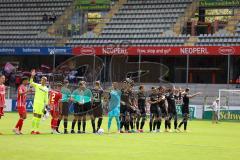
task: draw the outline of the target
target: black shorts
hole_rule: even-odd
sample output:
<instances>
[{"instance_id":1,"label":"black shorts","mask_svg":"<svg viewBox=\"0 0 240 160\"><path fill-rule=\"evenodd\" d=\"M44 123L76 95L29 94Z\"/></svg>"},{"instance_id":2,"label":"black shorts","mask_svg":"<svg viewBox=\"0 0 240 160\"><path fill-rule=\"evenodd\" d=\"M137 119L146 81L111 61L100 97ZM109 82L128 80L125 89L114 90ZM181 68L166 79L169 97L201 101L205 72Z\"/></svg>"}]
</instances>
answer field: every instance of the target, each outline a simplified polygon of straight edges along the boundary
<instances>
[{"instance_id":1,"label":"black shorts","mask_svg":"<svg viewBox=\"0 0 240 160\"><path fill-rule=\"evenodd\" d=\"M168 107L168 113L171 114L175 114L173 115L177 114L176 109L177 108L173 109L169 109Z\"/></svg>"},{"instance_id":2,"label":"black shorts","mask_svg":"<svg viewBox=\"0 0 240 160\"><path fill-rule=\"evenodd\" d=\"M169 114L168 112L169 116L174 117L172 116L177 116L177 112L169 112Z\"/></svg>"},{"instance_id":3,"label":"black shorts","mask_svg":"<svg viewBox=\"0 0 240 160\"><path fill-rule=\"evenodd\" d=\"M63 102L62 105L61 115L66 116L68 116L69 112L69 103L67 102Z\"/></svg>"},{"instance_id":4,"label":"black shorts","mask_svg":"<svg viewBox=\"0 0 240 160\"><path fill-rule=\"evenodd\" d=\"M74 105L73 111L74 109L74 115L77 116L81 115L83 111L82 112L83 106L84 105L80 105L77 103L72 104Z\"/></svg>"},{"instance_id":5,"label":"black shorts","mask_svg":"<svg viewBox=\"0 0 240 160\"><path fill-rule=\"evenodd\" d=\"M102 117L103 116L103 112L102 105L101 103L94 103L92 106L92 110L94 118L95 117Z\"/></svg>"},{"instance_id":6,"label":"black shorts","mask_svg":"<svg viewBox=\"0 0 240 160\"><path fill-rule=\"evenodd\" d=\"M82 115L86 115L87 114L92 115L93 112L92 111L91 102L87 102L89 103L84 103L82 106L82 112L83 110Z\"/></svg>"},{"instance_id":7,"label":"black shorts","mask_svg":"<svg viewBox=\"0 0 240 160\"><path fill-rule=\"evenodd\" d=\"M178 117L176 112L170 112L169 115L169 119L172 119L177 120Z\"/></svg>"},{"instance_id":8,"label":"black shorts","mask_svg":"<svg viewBox=\"0 0 240 160\"><path fill-rule=\"evenodd\" d=\"M184 119L189 119L189 113L183 113L182 116Z\"/></svg>"},{"instance_id":9,"label":"black shorts","mask_svg":"<svg viewBox=\"0 0 240 160\"><path fill-rule=\"evenodd\" d=\"M136 113L136 109L135 111L132 107L128 106L127 109L127 115L132 115Z\"/></svg>"},{"instance_id":10,"label":"black shorts","mask_svg":"<svg viewBox=\"0 0 240 160\"><path fill-rule=\"evenodd\" d=\"M157 117L161 116L161 111L159 107L157 106L150 106L150 112L152 116L156 116Z\"/></svg>"},{"instance_id":11,"label":"black shorts","mask_svg":"<svg viewBox=\"0 0 240 160\"><path fill-rule=\"evenodd\" d=\"M120 108L120 114L124 115L125 116L127 112L127 106L125 105L121 105Z\"/></svg>"},{"instance_id":12,"label":"black shorts","mask_svg":"<svg viewBox=\"0 0 240 160\"><path fill-rule=\"evenodd\" d=\"M167 114L166 108L162 107L160 107L161 113L162 118L164 118L168 117L168 112Z\"/></svg>"},{"instance_id":13,"label":"black shorts","mask_svg":"<svg viewBox=\"0 0 240 160\"><path fill-rule=\"evenodd\" d=\"M189 106L182 106L182 114L184 115L185 114L189 114Z\"/></svg>"},{"instance_id":14,"label":"black shorts","mask_svg":"<svg viewBox=\"0 0 240 160\"><path fill-rule=\"evenodd\" d=\"M139 106L138 109L141 115L146 114L145 106Z\"/></svg>"},{"instance_id":15,"label":"black shorts","mask_svg":"<svg viewBox=\"0 0 240 160\"><path fill-rule=\"evenodd\" d=\"M139 113L138 111L139 114L137 115L144 117L146 117L146 112L145 108L140 108L138 109Z\"/></svg>"}]
</instances>

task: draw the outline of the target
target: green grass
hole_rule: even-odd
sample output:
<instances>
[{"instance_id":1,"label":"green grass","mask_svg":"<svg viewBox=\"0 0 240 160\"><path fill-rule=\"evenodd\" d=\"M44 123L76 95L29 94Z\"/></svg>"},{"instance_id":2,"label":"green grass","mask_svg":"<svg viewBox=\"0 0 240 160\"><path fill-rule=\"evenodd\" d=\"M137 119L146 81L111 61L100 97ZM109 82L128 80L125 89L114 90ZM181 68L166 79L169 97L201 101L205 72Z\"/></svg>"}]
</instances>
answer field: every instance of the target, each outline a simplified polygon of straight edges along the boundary
<instances>
[{"instance_id":1,"label":"green grass","mask_svg":"<svg viewBox=\"0 0 240 160\"><path fill-rule=\"evenodd\" d=\"M85 159L90 160L94 159L115 160L119 159L134 160L132 159L143 160L161 159L172 160L186 160L190 159L197 160L228 160L238 159L240 156L240 128L239 123L221 122L220 124L214 125L209 121L190 121L189 124L190 133L153 133L131 134L112 134L96 135L92 134L78 135L53 135L49 134L49 120L41 123L41 131L45 134L41 135L29 135L31 128L31 121L32 115L29 114L23 128L24 135L20 136L14 135L11 131L19 116L15 113L8 113L0 121L0 131L5 134L0 136L0 159L3 160L50 160L55 159L66 160L77 159L81 160ZM106 132L107 119L104 119L103 127ZM92 131L89 121L87 131ZM144 128L148 131L148 123ZM112 130L116 130L116 126L113 126Z\"/></svg>"}]
</instances>

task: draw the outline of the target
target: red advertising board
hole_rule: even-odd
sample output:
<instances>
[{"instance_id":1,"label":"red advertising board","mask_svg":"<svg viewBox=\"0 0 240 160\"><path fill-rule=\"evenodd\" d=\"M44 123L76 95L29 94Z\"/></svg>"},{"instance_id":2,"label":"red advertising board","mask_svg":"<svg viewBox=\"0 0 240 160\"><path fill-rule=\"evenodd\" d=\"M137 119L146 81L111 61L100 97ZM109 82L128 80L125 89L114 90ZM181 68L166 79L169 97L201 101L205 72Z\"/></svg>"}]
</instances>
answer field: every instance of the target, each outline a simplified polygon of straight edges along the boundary
<instances>
[{"instance_id":1,"label":"red advertising board","mask_svg":"<svg viewBox=\"0 0 240 160\"><path fill-rule=\"evenodd\" d=\"M133 47L135 46L127 47L106 47L108 46L102 47L88 47L78 46L80 47L73 48L72 51L74 55L89 55L93 54L98 55L138 55L147 55L168 56L182 56L186 55L199 56L207 56L228 55L240 55L240 46L191 46L171 47L158 47L160 46L154 47L155 46L147 47Z\"/></svg>"}]
</instances>

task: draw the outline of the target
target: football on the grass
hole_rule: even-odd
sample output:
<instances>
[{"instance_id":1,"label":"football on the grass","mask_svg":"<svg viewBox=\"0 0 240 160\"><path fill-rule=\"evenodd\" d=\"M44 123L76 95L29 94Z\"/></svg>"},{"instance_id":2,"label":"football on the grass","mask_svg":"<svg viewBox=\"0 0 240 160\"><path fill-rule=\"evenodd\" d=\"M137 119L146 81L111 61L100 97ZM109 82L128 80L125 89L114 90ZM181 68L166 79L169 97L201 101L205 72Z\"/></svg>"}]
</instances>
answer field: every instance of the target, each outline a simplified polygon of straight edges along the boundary
<instances>
[{"instance_id":1,"label":"football on the grass","mask_svg":"<svg viewBox=\"0 0 240 160\"><path fill-rule=\"evenodd\" d=\"M98 135L99 133L100 135L104 133L104 129L99 129L98 131Z\"/></svg>"}]
</instances>

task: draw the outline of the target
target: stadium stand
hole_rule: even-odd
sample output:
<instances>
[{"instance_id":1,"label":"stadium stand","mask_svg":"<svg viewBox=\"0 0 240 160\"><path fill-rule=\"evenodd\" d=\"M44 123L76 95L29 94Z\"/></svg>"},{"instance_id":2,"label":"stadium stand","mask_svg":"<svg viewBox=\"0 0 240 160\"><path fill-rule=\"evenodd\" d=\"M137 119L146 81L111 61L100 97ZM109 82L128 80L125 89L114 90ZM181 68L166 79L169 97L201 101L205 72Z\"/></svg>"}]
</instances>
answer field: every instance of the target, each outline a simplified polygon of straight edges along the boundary
<instances>
[{"instance_id":1,"label":"stadium stand","mask_svg":"<svg viewBox=\"0 0 240 160\"><path fill-rule=\"evenodd\" d=\"M182 35L176 36L171 30L173 26L176 22L179 17L184 13L187 6L191 4L192 0L170 0L172 1L164 0L160 1L156 0L149 0L145 1L137 0L128 0L112 18L106 25L103 30L100 36L95 36L90 33L80 36L74 36L67 45L72 47L77 45L96 46L109 44L118 44L122 42L127 42L135 46L160 46L164 45L171 46L179 46L184 44L189 37L188 35Z\"/></svg>"},{"instance_id":2,"label":"stadium stand","mask_svg":"<svg viewBox=\"0 0 240 160\"><path fill-rule=\"evenodd\" d=\"M47 28L52 25L54 21L53 17L58 18L64 12L65 8L69 6L72 2L72 0L50 0L52 1L46 0L2 0L0 3L0 10L1 14L0 15L0 42L1 46L12 46L10 47L17 46L51 46L55 45L56 41L60 37L51 37L46 34Z\"/></svg>"}]
</instances>

